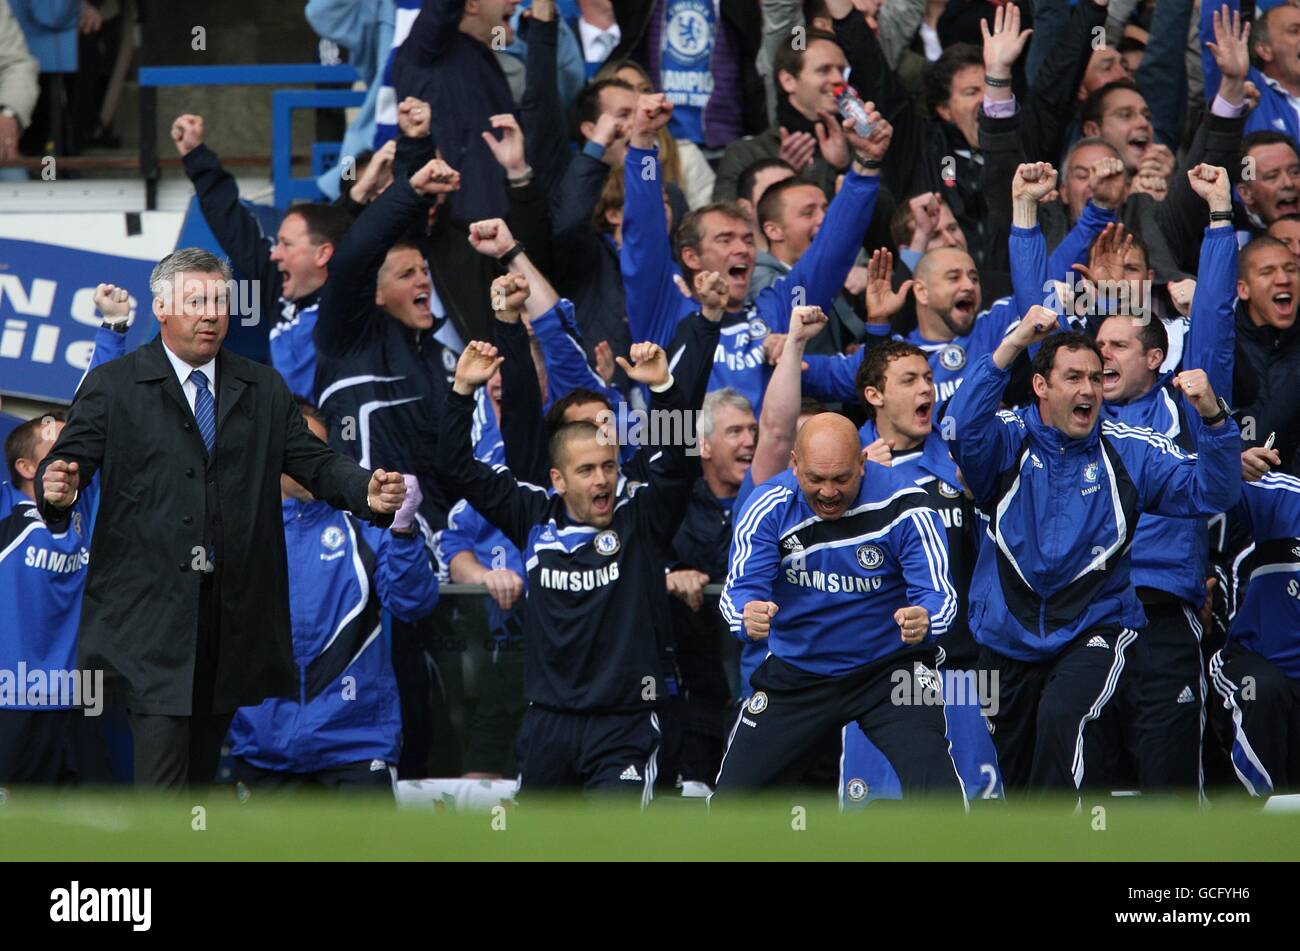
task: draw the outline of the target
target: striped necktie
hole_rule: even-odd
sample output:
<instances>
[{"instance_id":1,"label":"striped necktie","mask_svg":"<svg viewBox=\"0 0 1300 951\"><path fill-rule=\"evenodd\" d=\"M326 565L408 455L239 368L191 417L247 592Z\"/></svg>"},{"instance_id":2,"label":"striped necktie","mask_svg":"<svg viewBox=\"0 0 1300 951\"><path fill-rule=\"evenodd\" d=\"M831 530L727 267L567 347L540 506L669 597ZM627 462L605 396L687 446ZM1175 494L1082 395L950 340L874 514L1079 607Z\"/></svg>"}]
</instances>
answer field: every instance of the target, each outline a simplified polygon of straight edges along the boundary
<instances>
[{"instance_id":1,"label":"striped necktie","mask_svg":"<svg viewBox=\"0 0 1300 951\"><path fill-rule=\"evenodd\" d=\"M208 388L208 379L202 371L194 369L189 378L190 382L194 383L196 390L194 408L194 415L209 456L213 453L216 427L214 398Z\"/></svg>"}]
</instances>

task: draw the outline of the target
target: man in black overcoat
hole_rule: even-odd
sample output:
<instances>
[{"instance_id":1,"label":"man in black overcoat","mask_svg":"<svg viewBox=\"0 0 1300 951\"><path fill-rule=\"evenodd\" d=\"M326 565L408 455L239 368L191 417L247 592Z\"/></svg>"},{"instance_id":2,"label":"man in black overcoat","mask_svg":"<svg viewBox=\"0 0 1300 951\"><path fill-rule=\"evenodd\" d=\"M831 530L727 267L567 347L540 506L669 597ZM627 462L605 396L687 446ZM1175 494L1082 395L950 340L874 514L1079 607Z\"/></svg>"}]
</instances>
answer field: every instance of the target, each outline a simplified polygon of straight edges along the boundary
<instances>
[{"instance_id":1,"label":"man in black overcoat","mask_svg":"<svg viewBox=\"0 0 1300 951\"><path fill-rule=\"evenodd\" d=\"M406 489L401 473L367 470L327 447L308 430L288 388L276 371L224 349L232 284L229 266L204 250L179 249L159 262L151 277L152 309L161 329L154 341L89 373L75 397L62 433L38 471L36 495L40 512L52 529L67 521L79 489L98 473L100 494L79 632L79 663L82 669L103 669L108 696L126 706L133 735L136 785L176 789L213 782L223 738L236 708L299 693L291 640L280 475L285 473L330 504L386 527L403 501Z\"/></svg>"}]
</instances>

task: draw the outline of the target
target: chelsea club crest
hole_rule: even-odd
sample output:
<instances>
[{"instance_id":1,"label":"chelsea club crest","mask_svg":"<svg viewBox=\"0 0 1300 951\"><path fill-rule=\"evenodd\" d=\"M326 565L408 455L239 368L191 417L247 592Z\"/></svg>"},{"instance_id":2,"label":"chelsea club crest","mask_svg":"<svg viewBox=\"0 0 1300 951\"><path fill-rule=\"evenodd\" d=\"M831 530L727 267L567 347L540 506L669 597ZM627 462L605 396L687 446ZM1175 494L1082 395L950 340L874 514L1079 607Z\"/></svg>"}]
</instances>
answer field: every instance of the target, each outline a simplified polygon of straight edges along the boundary
<instances>
[{"instance_id":1,"label":"chelsea club crest","mask_svg":"<svg viewBox=\"0 0 1300 951\"><path fill-rule=\"evenodd\" d=\"M938 492L942 497L951 499L959 497L962 493L960 489L951 485L944 481L940 480L937 486Z\"/></svg>"},{"instance_id":2,"label":"chelsea club crest","mask_svg":"<svg viewBox=\"0 0 1300 951\"><path fill-rule=\"evenodd\" d=\"M758 317L750 319L748 325L749 337L754 340L762 339L768 335L769 329L764 320Z\"/></svg>"},{"instance_id":3,"label":"chelsea club crest","mask_svg":"<svg viewBox=\"0 0 1300 951\"><path fill-rule=\"evenodd\" d=\"M612 530L604 530L596 535L593 542L595 549L601 554L607 556L611 556L617 553L620 548L620 541L616 532Z\"/></svg>"},{"instance_id":4,"label":"chelsea club crest","mask_svg":"<svg viewBox=\"0 0 1300 951\"><path fill-rule=\"evenodd\" d=\"M846 785L845 791L848 798L855 802L859 802L866 798L868 791L868 786L866 782L859 778L852 778Z\"/></svg>"},{"instance_id":5,"label":"chelsea club crest","mask_svg":"<svg viewBox=\"0 0 1300 951\"><path fill-rule=\"evenodd\" d=\"M748 713L755 715L760 714L767 708L768 700L766 693L760 690L755 692L752 696L747 706Z\"/></svg>"},{"instance_id":6,"label":"chelsea club crest","mask_svg":"<svg viewBox=\"0 0 1300 951\"><path fill-rule=\"evenodd\" d=\"M1099 467L1097 462L1090 462L1084 467L1083 476L1086 483L1096 483L1098 479Z\"/></svg>"},{"instance_id":7,"label":"chelsea club crest","mask_svg":"<svg viewBox=\"0 0 1300 951\"><path fill-rule=\"evenodd\" d=\"M321 542L324 547L333 552L342 546L344 540L343 531L337 526L332 525L323 530L321 537Z\"/></svg>"},{"instance_id":8,"label":"chelsea club crest","mask_svg":"<svg viewBox=\"0 0 1300 951\"><path fill-rule=\"evenodd\" d=\"M869 544L865 544L858 547L856 551L856 559L861 567L868 570L872 570L879 567L884 562L884 556L882 551L879 547Z\"/></svg>"},{"instance_id":9,"label":"chelsea club crest","mask_svg":"<svg viewBox=\"0 0 1300 951\"><path fill-rule=\"evenodd\" d=\"M943 347L939 354L939 364L948 371L955 371L961 369L966 363L966 352L962 346L952 343Z\"/></svg>"}]
</instances>

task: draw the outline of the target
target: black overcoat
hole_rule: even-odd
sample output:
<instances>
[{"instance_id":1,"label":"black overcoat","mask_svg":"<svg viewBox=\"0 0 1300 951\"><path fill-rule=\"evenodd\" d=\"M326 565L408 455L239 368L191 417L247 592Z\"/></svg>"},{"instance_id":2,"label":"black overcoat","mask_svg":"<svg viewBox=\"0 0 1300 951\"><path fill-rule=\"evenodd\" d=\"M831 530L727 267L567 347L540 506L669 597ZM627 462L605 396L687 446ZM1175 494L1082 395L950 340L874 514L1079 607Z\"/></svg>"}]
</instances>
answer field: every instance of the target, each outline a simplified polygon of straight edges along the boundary
<instances>
[{"instance_id":1,"label":"black overcoat","mask_svg":"<svg viewBox=\"0 0 1300 951\"><path fill-rule=\"evenodd\" d=\"M285 472L330 505L388 525L392 516L373 516L366 503L369 472L321 443L307 428L287 386L274 370L222 348L217 359L217 436L211 459L162 342L160 338L91 372L79 389L62 432L37 474L36 496L41 513L54 530L70 513L44 501L41 483L46 467L56 459L78 463L82 486L98 472L100 495L79 629L79 664L82 669L104 669L107 694L138 714L191 715L192 696L201 579L208 550L212 550L220 613L220 646L212 712L226 712L276 696L297 696L289 617L287 569L279 478Z\"/></svg>"}]
</instances>

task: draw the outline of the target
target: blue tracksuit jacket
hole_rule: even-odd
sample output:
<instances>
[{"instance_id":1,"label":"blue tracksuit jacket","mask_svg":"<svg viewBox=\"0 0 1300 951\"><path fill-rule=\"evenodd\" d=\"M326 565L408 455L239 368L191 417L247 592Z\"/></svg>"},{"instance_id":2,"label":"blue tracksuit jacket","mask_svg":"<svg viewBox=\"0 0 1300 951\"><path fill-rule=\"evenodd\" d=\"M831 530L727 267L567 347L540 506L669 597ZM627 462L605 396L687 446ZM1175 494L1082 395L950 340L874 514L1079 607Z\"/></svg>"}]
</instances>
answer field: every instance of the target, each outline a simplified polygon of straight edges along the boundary
<instances>
[{"instance_id":1,"label":"blue tracksuit jacket","mask_svg":"<svg viewBox=\"0 0 1300 951\"><path fill-rule=\"evenodd\" d=\"M29 671L71 671L77 669L77 635L99 491L97 475L80 491L64 531L52 532L38 513L36 504L7 481L0 481L0 670L16 672L21 661ZM101 327L97 332L88 371L125 354L126 335ZM19 694L6 698L0 690L0 707L7 709L53 709L58 705L30 702L37 699L32 690L25 691L26 703L18 703Z\"/></svg>"},{"instance_id":2,"label":"blue tracksuit jacket","mask_svg":"<svg viewBox=\"0 0 1300 951\"><path fill-rule=\"evenodd\" d=\"M1231 420L1202 432L1198 455L1187 456L1163 435L1103 418L1086 437L1073 441L1043 421L1036 405L1026 410L998 412L999 399L1009 376L987 356L978 363L948 408L955 427L954 456L977 502L990 519L972 582L969 620L975 640L999 653L1029 662L1049 660L1083 632L1106 624L1138 630L1146 621L1131 580L1131 551L1140 512L1180 517L1207 516L1235 505L1241 490L1238 426Z\"/></svg>"},{"instance_id":3,"label":"blue tracksuit jacket","mask_svg":"<svg viewBox=\"0 0 1300 951\"><path fill-rule=\"evenodd\" d=\"M1257 482L1243 484L1241 499L1232 515L1244 521L1254 539L1252 551L1234 567L1232 582L1238 605L1232 621L1229 638L1244 648L1270 661L1292 679L1300 681L1300 479L1283 473L1269 473ZM1238 578L1248 579L1243 595Z\"/></svg>"},{"instance_id":4,"label":"blue tracksuit jacket","mask_svg":"<svg viewBox=\"0 0 1300 951\"><path fill-rule=\"evenodd\" d=\"M381 621L381 606L403 621L412 621L430 613L438 600L438 584L428 549L419 533L405 538L360 521L321 502L286 499L282 505L286 541L293 648L299 676L299 696L294 699L268 699L258 706L240 708L231 724L231 752L261 769L302 774L368 760L396 763L400 746L401 716L389 642Z\"/></svg>"},{"instance_id":5,"label":"blue tracksuit jacket","mask_svg":"<svg viewBox=\"0 0 1300 951\"><path fill-rule=\"evenodd\" d=\"M849 171L840 191L830 204L815 240L789 273L761 291L750 306L739 312L725 315L708 389L733 386L749 398L758 415L770 370L763 353L762 340L769 332L786 333L793 305L817 305L828 312L861 247L874 210L879 184L877 176L861 176ZM699 309L697 304L680 293L672 279L676 271L664 218L662 181L656 152L629 147L624 167L625 194L623 236L620 263L626 292L629 327L632 341L653 341L668 350L679 321Z\"/></svg>"},{"instance_id":6,"label":"blue tracksuit jacket","mask_svg":"<svg viewBox=\"0 0 1300 951\"><path fill-rule=\"evenodd\" d=\"M734 635L744 640L743 611L748 601L774 601L778 606L766 643L769 651L797 668L823 675L839 676L904 648L894 614L898 608L918 604L930 614L929 644L946 633L957 614L959 600L949 577L947 549L942 522L928 505L926 493L907 476L869 461L856 499L840 519L826 521L813 514L792 471L782 472L753 490L738 518L720 608Z\"/></svg>"}]
</instances>

